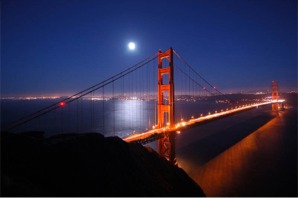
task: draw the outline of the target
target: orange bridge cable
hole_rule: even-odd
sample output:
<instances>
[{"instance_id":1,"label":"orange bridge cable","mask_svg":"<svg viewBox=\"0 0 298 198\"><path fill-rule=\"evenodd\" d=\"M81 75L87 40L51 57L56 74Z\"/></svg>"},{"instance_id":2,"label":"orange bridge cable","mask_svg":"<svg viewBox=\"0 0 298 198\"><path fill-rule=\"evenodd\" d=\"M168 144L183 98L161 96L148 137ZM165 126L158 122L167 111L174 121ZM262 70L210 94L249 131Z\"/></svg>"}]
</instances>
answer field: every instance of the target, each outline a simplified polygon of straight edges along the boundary
<instances>
[{"instance_id":1,"label":"orange bridge cable","mask_svg":"<svg viewBox=\"0 0 298 198\"><path fill-rule=\"evenodd\" d=\"M122 81L120 85L120 99L121 97L123 101L124 98L124 87L123 89L124 85L124 78L126 77L124 77L121 79ZM119 124L120 122L120 131L122 131L124 127L123 128L124 123L123 125L123 119L120 119ZM121 104L120 108L121 106L120 112L125 112L123 111L123 107Z\"/></svg>"},{"instance_id":2,"label":"orange bridge cable","mask_svg":"<svg viewBox=\"0 0 298 198\"><path fill-rule=\"evenodd\" d=\"M210 83L204 78L195 70L194 69L194 68L189 65L175 50L174 52L181 61L192 70L195 74L199 76L199 78L200 78L209 85L212 89L213 90L217 91L218 93L222 95L222 97L223 97L229 101L229 103L235 102L235 100L228 97L220 91L214 86ZM215 95L214 93L213 95Z\"/></svg>"},{"instance_id":3,"label":"orange bridge cable","mask_svg":"<svg viewBox=\"0 0 298 198\"><path fill-rule=\"evenodd\" d=\"M176 64L172 65L175 67L182 73L192 81L199 86L204 90L214 96L218 96L207 89L203 86L190 76L184 71ZM223 95L219 95L220 97L226 100L228 99L229 103L231 99L228 98Z\"/></svg>"},{"instance_id":4,"label":"orange bridge cable","mask_svg":"<svg viewBox=\"0 0 298 198\"><path fill-rule=\"evenodd\" d=\"M76 131L79 132L79 122L78 124L79 120L78 115L79 115L78 110L78 102L80 101L76 101Z\"/></svg>"},{"instance_id":5,"label":"orange bridge cable","mask_svg":"<svg viewBox=\"0 0 298 198\"><path fill-rule=\"evenodd\" d=\"M112 105L112 115L113 129L113 133L115 137L115 105L114 90L114 82L113 80L112 87L112 100L113 104Z\"/></svg>"},{"instance_id":6,"label":"orange bridge cable","mask_svg":"<svg viewBox=\"0 0 298 198\"><path fill-rule=\"evenodd\" d=\"M63 108L60 108L60 113L61 111L60 115L61 113L61 119L60 117L61 123L61 133L63 133L64 128L63 123L64 115L63 117L64 111L63 113Z\"/></svg>"},{"instance_id":7,"label":"orange bridge cable","mask_svg":"<svg viewBox=\"0 0 298 198\"><path fill-rule=\"evenodd\" d=\"M105 131L105 88L103 87L102 91L103 97L102 103L103 101L102 105L103 105L102 113L103 111L102 116L102 123L103 121L102 125L103 127L102 131L103 129L102 133L106 132Z\"/></svg>"},{"instance_id":8,"label":"orange bridge cable","mask_svg":"<svg viewBox=\"0 0 298 198\"><path fill-rule=\"evenodd\" d=\"M199 86L204 90L212 95L216 95L210 91L203 86L194 79L191 77L184 71L176 64L172 65L178 69L178 70L192 81Z\"/></svg>"},{"instance_id":9,"label":"orange bridge cable","mask_svg":"<svg viewBox=\"0 0 298 198\"><path fill-rule=\"evenodd\" d=\"M150 62L157 58L157 54L154 54L137 64L113 76L91 87L77 93L67 98L53 104L35 112L21 118L5 130L10 130L14 128L32 120L38 117L57 109L61 107L60 104L67 104L79 99L88 94L105 86L135 71Z\"/></svg>"},{"instance_id":10,"label":"orange bridge cable","mask_svg":"<svg viewBox=\"0 0 298 198\"><path fill-rule=\"evenodd\" d=\"M127 72L132 69L137 68L138 68L157 58L157 53L154 54L148 57L142 61L134 65L119 73L105 80L90 87L73 95L69 97L52 104L33 113L23 117L18 120L21 120L30 116L41 112L47 109L60 104L62 102L66 102L71 99L72 99L77 96L84 93L85 92L98 86L101 85L106 82L111 80L111 79L115 78L120 75L121 75L126 72ZM87 93L83 95L84 96L90 93L90 92Z\"/></svg>"},{"instance_id":11,"label":"orange bridge cable","mask_svg":"<svg viewBox=\"0 0 298 198\"><path fill-rule=\"evenodd\" d=\"M118 77L113 77L108 80L105 80L105 83L98 87L96 87L93 89L75 98L73 98L69 101L66 102L69 103L88 94L101 88L112 83L117 80L120 79L125 76L139 69L148 63L155 59L156 58L152 59L144 63L133 69L128 71L125 73L121 72L122 74L120 76L117 74Z\"/></svg>"},{"instance_id":12,"label":"orange bridge cable","mask_svg":"<svg viewBox=\"0 0 298 198\"><path fill-rule=\"evenodd\" d=\"M186 65L196 74L204 81L215 90L219 93L223 95L225 95L220 91L214 86L210 83L204 78L195 70L178 54L174 49L173 51L180 60Z\"/></svg>"},{"instance_id":13,"label":"orange bridge cable","mask_svg":"<svg viewBox=\"0 0 298 198\"><path fill-rule=\"evenodd\" d=\"M93 130L94 126L94 92L92 92L91 95L91 111L90 109L91 113L91 120L90 118L91 122L91 132L93 132L94 128Z\"/></svg>"}]
</instances>

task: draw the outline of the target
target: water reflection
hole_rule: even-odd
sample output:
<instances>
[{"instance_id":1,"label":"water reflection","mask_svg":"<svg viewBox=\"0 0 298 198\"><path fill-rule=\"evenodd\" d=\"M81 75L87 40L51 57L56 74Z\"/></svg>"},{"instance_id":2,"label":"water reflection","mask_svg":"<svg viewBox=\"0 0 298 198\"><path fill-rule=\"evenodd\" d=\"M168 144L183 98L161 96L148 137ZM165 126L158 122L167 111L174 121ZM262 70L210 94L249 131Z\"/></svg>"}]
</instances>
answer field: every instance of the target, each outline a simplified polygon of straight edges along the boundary
<instances>
[{"instance_id":1,"label":"water reflection","mask_svg":"<svg viewBox=\"0 0 298 198\"><path fill-rule=\"evenodd\" d=\"M153 101L131 100L124 100L122 101L118 101L115 103L115 107L114 114L109 115L111 116L115 116L115 121L116 127L115 131L117 136L122 137L126 136L134 132L142 131L147 129L148 130L151 125L154 124L154 103ZM110 120L114 118L109 117L106 119ZM110 134L106 134L107 136Z\"/></svg>"},{"instance_id":2,"label":"water reflection","mask_svg":"<svg viewBox=\"0 0 298 198\"><path fill-rule=\"evenodd\" d=\"M198 163L197 159L202 155L202 151L198 150L190 156L184 152L178 151L178 163L203 189L207 196L279 196L287 194L287 190L282 190L281 186L285 185L282 180L288 179L288 175L293 175L293 168L296 173L292 178L294 178L294 185L297 174L297 168L295 169L297 156L295 154L289 159L284 157L285 143L283 142L285 133L282 127L284 124L282 115L271 120L264 125L255 130L249 135L235 144L204 163ZM288 171L289 166L287 162L291 162L292 171ZM281 163L282 159L285 162ZM220 131L223 133L226 131ZM222 139L224 142L226 139ZM216 147L216 145L211 146Z\"/></svg>"}]
</instances>

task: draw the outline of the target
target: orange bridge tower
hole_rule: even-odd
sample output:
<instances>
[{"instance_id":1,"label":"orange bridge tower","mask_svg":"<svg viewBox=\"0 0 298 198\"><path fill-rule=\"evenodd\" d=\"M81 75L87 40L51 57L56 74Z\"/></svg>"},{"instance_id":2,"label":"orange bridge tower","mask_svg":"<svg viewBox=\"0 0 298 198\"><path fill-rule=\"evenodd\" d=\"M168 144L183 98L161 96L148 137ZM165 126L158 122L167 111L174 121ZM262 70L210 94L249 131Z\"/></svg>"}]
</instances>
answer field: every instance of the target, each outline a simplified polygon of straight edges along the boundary
<instances>
[{"instance_id":1,"label":"orange bridge tower","mask_svg":"<svg viewBox=\"0 0 298 198\"><path fill-rule=\"evenodd\" d=\"M273 103L272 104L272 111L278 111L278 82L274 81L272 81L272 102L275 102Z\"/></svg>"},{"instance_id":2,"label":"orange bridge tower","mask_svg":"<svg viewBox=\"0 0 298 198\"><path fill-rule=\"evenodd\" d=\"M171 48L164 52L159 51L158 54L158 111L157 109L158 117L158 128L164 127L168 127L173 128L175 125L175 117L174 94L174 84L173 61L173 49ZM176 165L175 150L175 144L176 132L168 132L163 134L164 136L158 140L158 151L160 155L164 157L172 163Z\"/></svg>"}]
</instances>

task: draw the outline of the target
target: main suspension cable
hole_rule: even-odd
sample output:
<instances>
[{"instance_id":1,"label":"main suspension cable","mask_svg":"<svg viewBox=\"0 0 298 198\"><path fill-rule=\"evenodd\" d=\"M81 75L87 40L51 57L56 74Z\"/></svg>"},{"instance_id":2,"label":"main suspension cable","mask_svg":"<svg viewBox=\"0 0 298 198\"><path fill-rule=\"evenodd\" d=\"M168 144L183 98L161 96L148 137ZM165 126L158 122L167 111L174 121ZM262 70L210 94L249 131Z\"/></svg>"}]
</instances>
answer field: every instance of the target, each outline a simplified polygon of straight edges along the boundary
<instances>
[{"instance_id":1,"label":"main suspension cable","mask_svg":"<svg viewBox=\"0 0 298 198\"><path fill-rule=\"evenodd\" d=\"M155 53L142 61L134 65L115 75L105 80L90 87L71 96L59 101L28 115L21 118L9 126L5 131L7 131L17 127L32 120L48 113L62 107L66 104L68 104L83 97L84 96L97 90L129 74L140 68L157 58L157 53Z\"/></svg>"},{"instance_id":2,"label":"main suspension cable","mask_svg":"<svg viewBox=\"0 0 298 198\"><path fill-rule=\"evenodd\" d=\"M173 51L178 58L187 66L197 75L206 83L213 89L216 91L226 99L230 102L233 102L234 100L225 96L225 94L224 94L220 91L208 81L204 78L192 67L174 50ZM207 89L204 90L208 91L210 93ZM215 95L214 93L213 95Z\"/></svg>"}]
</instances>

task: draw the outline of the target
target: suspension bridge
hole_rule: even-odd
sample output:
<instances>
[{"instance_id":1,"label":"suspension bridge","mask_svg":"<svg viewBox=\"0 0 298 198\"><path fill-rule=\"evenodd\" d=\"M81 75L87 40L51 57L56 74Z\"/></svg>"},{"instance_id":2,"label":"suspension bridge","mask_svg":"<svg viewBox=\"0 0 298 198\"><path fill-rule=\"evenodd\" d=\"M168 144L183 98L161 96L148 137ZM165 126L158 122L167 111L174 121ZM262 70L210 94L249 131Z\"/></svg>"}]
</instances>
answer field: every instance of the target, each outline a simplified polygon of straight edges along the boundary
<instances>
[{"instance_id":1,"label":"suspension bridge","mask_svg":"<svg viewBox=\"0 0 298 198\"><path fill-rule=\"evenodd\" d=\"M29 130L39 130L46 131L50 133L57 132L63 133L98 132L106 136L118 136L127 142L137 142L143 144L154 141L158 141L158 152L172 163L176 164L175 153L175 142L176 134L183 132L187 128L197 126L204 123L209 122L254 108L265 105L272 105L272 110L277 111L284 100L279 99L278 92L278 82L272 82L272 91L269 97L261 99L236 98L232 98L228 95L221 92L218 88L203 77L174 50L171 48L163 52L160 51L146 58L140 62L105 80L75 94L57 101L54 103L25 116L14 122L6 126L5 131L14 132Z\"/></svg>"}]
</instances>

